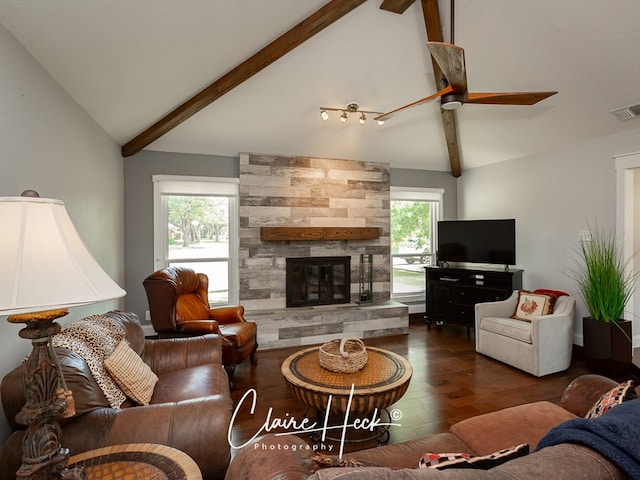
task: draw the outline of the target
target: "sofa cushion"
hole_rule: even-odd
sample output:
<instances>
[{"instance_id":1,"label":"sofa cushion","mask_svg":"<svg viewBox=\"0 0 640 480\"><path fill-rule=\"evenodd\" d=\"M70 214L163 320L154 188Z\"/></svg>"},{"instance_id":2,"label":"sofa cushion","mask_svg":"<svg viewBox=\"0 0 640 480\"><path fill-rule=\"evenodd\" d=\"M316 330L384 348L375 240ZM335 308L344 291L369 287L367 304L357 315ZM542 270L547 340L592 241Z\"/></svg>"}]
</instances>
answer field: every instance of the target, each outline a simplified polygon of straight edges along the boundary
<instances>
[{"instance_id":1,"label":"sofa cushion","mask_svg":"<svg viewBox=\"0 0 640 480\"><path fill-rule=\"evenodd\" d=\"M480 319L479 329L508 337L530 344L532 344L532 328L531 323L509 318L486 317Z\"/></svg>"},{"instance_id":2,"label":"sofa cushion","mask_svg":"<svg viewBox=\"0 0 640 480\"><path fill-rule=\"evenodd\" d=\"M137 403L143 405L148 405L153 393L158 378L148 365L143 362L143 361L134 350L130 348L126 340L122 340L117 346L113 353L105 360L105 367L109 373L124 392L133 400Z\"/></svg>"},{"instance_id":3,"label":"sofa cushion","mask_svg":"<svg viewBox=\"0 0 640 480\"><path fill-rule=\"evenodd\" d=\"M633 380L629 380L611 389L600 397L594 404L584 417L587 418L594 418L598 417L611 408L621 404L625 401L637 398L635 390L635 383Z\"/></svg>"},{"instance_id":4,"label":"sofa cushion","mask_svg":"<svg viewBox=\"0 0 640 480\"><path fill-rule=\"evenodd\" d=\"M512 316L512 317L520 320L529 321L534 317L551 314L552 313L557 296L549 293L543 294L530 292L522 289L519 293L517 306Z\"/></svg>"},{"instance_id":5,"label":"sofa cushion","mask_svg":"<svg viewBox=\"0 0 640 480\"><path fill-rule=\"evenodd\" d=\"M473 417L462 421L452 426L449 430L469 446L471 452L477 455L486 455L499 450L524 443L534 447L545 434L553 427L569 419L578 418L573 414L549 401L540 401L507 408L494 412Z\"/></svg>"}]
</instances>

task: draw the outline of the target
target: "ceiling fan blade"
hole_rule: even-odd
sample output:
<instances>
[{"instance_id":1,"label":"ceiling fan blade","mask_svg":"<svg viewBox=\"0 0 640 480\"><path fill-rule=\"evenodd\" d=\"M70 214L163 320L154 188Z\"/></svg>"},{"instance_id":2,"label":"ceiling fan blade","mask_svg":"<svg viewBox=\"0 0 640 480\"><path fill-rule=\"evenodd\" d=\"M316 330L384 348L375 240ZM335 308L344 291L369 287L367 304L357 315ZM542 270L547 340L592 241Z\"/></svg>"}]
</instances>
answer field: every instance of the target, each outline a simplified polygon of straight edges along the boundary
<instances>
[{"instance_id":1,"label":"ceiling fan blade","mask_svg":"<svg viewBox=\"0 0 640 480\"><path fill-rule=\"evenodd\" d=\"M467 91L466 68L465 62L464 49L456 45L440 42L436 42L428 41L427 46L431 54L441 69L448 82L453 88L453 93L465 94Z\"/></svg>"},{"instance_id":2,"label":"ceiling fan blade","mask_svg":"<svg viewBox=\"0 0 640 480\"><path fill-rule=\"evenodd\" d=\"M391 111L378 116L373 120L386 120L394 114L398 112L412 107L417 106L440 97L449 93L452 93L453 90L451 86L449 86L429 96L411 103L407 105L403 106Z\"/></svg>"},{"instance_id":3,"label":"ceiling fan blade","mask_svg":"<svg viewBox=\"0 0 640 480\"><path fill-rule=\"evenodd\" d=\"M509 92L481 93L469 93L464 103L486 104L503 105L533 105L559 92L556 91L548 91L546 92Z\"/></svg>"}]
</instances>

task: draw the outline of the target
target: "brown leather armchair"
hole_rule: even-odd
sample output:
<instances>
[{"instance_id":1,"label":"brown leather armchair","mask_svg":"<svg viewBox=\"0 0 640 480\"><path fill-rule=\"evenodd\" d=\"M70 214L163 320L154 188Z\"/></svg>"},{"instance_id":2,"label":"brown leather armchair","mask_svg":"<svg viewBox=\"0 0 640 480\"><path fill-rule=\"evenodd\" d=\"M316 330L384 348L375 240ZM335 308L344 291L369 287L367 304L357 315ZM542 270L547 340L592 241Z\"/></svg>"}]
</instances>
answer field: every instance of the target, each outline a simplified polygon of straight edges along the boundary
<instances>
[{"instance_id":1,"label":"brown leather armchair","mask_svg":"<svg viewBox=\"0 0 640 480\"><path fill-rule=\"evenodd\" d=\"M187 453L197 464L204 479L221 480L224 476L231 457L231 450L227 437L233 411L228 379L221 362L221 337L217 335L167 339L147 339L135 313L112 311L105 314L126 330L126 338L130 346L158 377L149 405L138 405L129 398L118 408L112 408L83 357L74 351L59 347L55 349L67 386L73 393L76 414L70 418L61 420L61 443L73 455L99 448L130 443L151 443L169 446ZM0 385L0 397L6 418L13 433L0 450L0 480L14 480L21 462L24 427L16 422L16 415L25 403L22 381L23 364L6 374Z\"/></svg>"},{"instance_id":2,"label":"brown leather armchair","mask_svg":"<svg viewBox=\"0 0 640 480\"><path fill-rule=\"evenodd\" d=\"M210 308L208 298L208 277L191 269L183 267L167 267L152 274L143 281L147 296L152 324L160 338L181 337L215 333L223 337L222 362L231 382L237 365L249 357L252 364L256 364L257 336L257 328L256 323L245 321L243 305L235 306Z\"/></svg>"}]
</instances>

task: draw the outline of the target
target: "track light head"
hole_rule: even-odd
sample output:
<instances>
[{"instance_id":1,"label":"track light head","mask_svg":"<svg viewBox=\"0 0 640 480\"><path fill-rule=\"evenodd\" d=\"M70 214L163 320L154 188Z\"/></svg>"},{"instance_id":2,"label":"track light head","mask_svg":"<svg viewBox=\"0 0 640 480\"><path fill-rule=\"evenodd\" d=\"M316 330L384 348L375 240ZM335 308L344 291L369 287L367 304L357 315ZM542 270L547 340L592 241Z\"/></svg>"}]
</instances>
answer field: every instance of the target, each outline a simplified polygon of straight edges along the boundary
<instances>
[{"instance_id":1,"label":"track light head","mask_svg":"<svg viewBox=\"0 0 640 480\"><path fill-rule=\"evenodd\" d=\"M354 101L350 101L345 104L345 106L340 108L320 107L320 117L325 121L329 119L329 112L340 112L339 121L342 123L348 123L348 115L351 113L358 114L358 122L361 124L365 124L367 119L367 115L373 115L374 117L378 117L384 114L379 112L360 110L360 106L358 102ZM384 120L377 120L377 124L381 127L384 123Z\"/></svg>"}]
</instances>

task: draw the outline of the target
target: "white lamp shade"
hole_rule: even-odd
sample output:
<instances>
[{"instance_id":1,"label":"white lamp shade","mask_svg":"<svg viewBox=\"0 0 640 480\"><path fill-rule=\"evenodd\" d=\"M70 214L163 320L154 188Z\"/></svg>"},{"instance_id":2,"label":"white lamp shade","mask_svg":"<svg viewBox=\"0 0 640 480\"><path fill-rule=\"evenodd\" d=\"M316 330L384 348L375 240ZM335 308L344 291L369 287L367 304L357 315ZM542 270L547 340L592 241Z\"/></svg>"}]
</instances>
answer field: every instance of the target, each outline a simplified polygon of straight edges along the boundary
<instances>
[{"instance_id":1,"label":"white lamp shade","mask_svg":"<svg viewBox=\"0 0 640 480\"><path fill-rule=\"evenodd\" d=\"M27 197L5 197L0 199L0 315L36 312L96 303L124 296L126 292L122 289L106 274L87 249L70 219L61 200Z\"/></svg>"}]
</instances>

